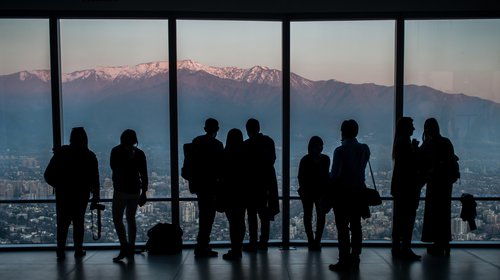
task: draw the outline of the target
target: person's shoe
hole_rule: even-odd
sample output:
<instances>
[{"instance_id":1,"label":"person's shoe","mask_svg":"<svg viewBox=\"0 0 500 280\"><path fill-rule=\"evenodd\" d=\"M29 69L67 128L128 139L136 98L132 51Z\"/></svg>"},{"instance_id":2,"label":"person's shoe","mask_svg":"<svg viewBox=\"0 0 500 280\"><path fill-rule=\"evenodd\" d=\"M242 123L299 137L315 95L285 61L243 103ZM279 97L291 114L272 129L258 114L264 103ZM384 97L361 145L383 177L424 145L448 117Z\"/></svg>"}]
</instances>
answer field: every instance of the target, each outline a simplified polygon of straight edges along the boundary
<instances>
[{"instance_id":1,"label":"person's shoe","mask_svg":"<svg viewBox=\"0 0 500 280\"><path fill-rule=\"evenodd\" d=\"M206 258L217 257L219 252L215 251L209 249L207 249L205 250L196 251L195 249L195 258Z\"/></svg>"},{"instance_id":2,"label":"person's shoe","mask_svg":"<svg viewBox=\"0 0 500 280\"><path fill-rule=\"evenodd\" d=\"M268 250L268 243L266 242L260 242L257 244L257 248L258 250L267 252Z\"/></svg>"},{"instance_id":3,"label":"person's shoe","mask_svg":"<svg viewBox=\"0 0 500 280\"><path fill-rule=\"evenodd\" d=\"M237 253L231 250L229 250L225 255L224 253L222 257L225 261L226 260L236 261L241 260L242 256L242 254L241 253Z\"/></svg>"},{"instance_id":4,"label":"person's shoe","mask_svg":"<svg viewBox=\"0 0 500 280\"><path fill-rule=\"evenodd\" d=\"M321 251L321 244L317 242L312 242L314 243L310 243L308 247L308 250L311 251Z\"/></svg>"},{"instance_id":5,"label":"person's shoe","mask_svg":"<svg viewBox=\"0 0 500 280\"><path fill-rule=\"evenodd\" d=\"M351 270L349 269L351 268L349 263L345 261L340 261L335 264L330 264L328 268L329 268L329 270L337 272L343 272Z\"/></svg>"},{"instance_id":6,"label":"person's shoe","mask_svg":"<svg viewBox=\"0 0 500 280\"><path fill-rule=\"evenodd\" d=\"M58 261L62 261L65 260L66 256L65 252L63 251L57 251L56 253L57 259Z\"/></svg>"},{"instance_id":7,"label":"person's shoe","mask_svg":"<svg viewBox=\"0 0 500 280\"><path fill-rule=\"evenodd\" d=\"M127 249L126 253L126 257L129 258L133 259L135 256L135 246L129 246Z\"/></svg>"},{"instance_id":8,"label":"person's shoe","mask_svg":"<svg viewBox=\"0 0 500 280\"><path fill-rule=\"evenodd\" d=\"M448 246L444 248L444 255L446 256L450 256L450 247L448 244Z\"/></svg>"},{"instance_id":9,"label":"person's shoe","mask_svg":"<svg viewBox=\"0 0 500 280\"><path fill-rule=\"evenodd\" d=\"M74 253L74 257L76 258L80 258L85 256L86 255L86 251L82 249L78 249L80 250L76 250Z\"/></svg>"},{"instance_id":10,"label":"person's shoe","mask_svg":"<svg viewBox=\"0 0 500 280\"><path fill-rule=\"evenodd\" d=\"M427 248L427 252L429 255L436 256L441 256L445 255L445 252L443 248L436 246L433 245Z\"/></svg>"},{"instance_id":11,"label":"person's shoe","mask_svg":"<svg viewBox=\"0 0 500 280\"><path fill-rule=\"evenodd\" d=\"M257 245L250 243L248 244L244 244L242 248L243 251L246 252L254 253L257 252Z\"/></svg>"},{"instance_id":12,"label":"person's shoe","mask_svg":"<svg viewBox=\"0 0 500 280\"><path fill-rule=\"evenodd\" d=\"M401 253L399 258L403 260L413 261L417 261L421 260L421 256L416 254L411 250L406 250L402 252Z\"/></svg>"},{"instance_id":13,"label":"person's shoe","mask_svg":"<svg viewBox=\"0 0 500 280\"><path fill-rule=\"evenodd\" d=\"M396 248L392 248L394 249L391 249L391 252L392 258L397 259L399 259L401 256L401 249Z\"/></svg>"},{"instance_id":14,"label":"person's shoe","mask_svg":"<svg viewBox=\"0 0 500 280\"><path fill-rule=\"evenodd\" d=\"M113 258L113 262L119 262L125 258L126 256L127 258L127 251L125 250L120 250L119 255Z\"/></svg>"}]
</instances>

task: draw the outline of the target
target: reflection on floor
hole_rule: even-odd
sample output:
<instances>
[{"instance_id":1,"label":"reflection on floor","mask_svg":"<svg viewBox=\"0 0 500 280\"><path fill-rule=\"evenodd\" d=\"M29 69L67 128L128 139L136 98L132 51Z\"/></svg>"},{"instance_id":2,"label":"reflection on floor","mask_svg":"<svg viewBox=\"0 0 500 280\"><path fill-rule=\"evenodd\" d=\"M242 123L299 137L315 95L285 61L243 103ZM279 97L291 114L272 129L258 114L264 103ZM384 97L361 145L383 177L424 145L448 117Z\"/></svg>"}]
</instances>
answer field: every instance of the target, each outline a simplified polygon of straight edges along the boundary
<instances>
[{"instance_id":1,"label":"reflection on floor","mask_svg":"<svg viewBox=\"0 0 500 280\"><path fill-rule=\"evenodd\" d=\"M304 247L299 247L295 250L283 251L273 246L267 253L244 253L243 259L239 262L224 261L221 256L227 249L217 249L220 257L208 259L195 259L192 250L184 250L182 254L174 256L160 256L136 255L135 262L112 263L112 257L118 253L112 250L88 251L86 256L80 260L75 260L69 251L66 260L61 262L56 261L55 253L51 251L13 252L0 252L0 279L40 279L44 280L59 279L167 279L201 279L205 280L242 279L274 280L285 279L307 279L311 280L330 279L385 279L398 280L402 279L471 280L500 280L500 249L452 249L450 257L436 257L427 255L424 249L418 248L414 251L423 256L422 261L410 263L392 261L389 248L363 248L359 273L337 273L328 270L328 264L335 262L337 257L337 248L325 246L321 252L310 252Z\"/></svg>"}]
</instances>

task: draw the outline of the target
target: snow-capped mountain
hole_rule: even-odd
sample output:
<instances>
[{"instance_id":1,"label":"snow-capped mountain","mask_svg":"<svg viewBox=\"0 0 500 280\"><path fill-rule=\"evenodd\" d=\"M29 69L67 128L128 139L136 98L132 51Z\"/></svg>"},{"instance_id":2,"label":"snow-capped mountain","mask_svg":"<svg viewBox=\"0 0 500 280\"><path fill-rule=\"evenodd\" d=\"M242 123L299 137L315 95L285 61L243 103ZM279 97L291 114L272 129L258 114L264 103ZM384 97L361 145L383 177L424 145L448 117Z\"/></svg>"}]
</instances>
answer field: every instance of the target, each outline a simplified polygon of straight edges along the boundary
<instances>
[{"instance_id":1,"label":"snow-capped mountain","mask_svg":"<svg viewBox=\"0 0 500 280\"><path fill-rule=\"evenodd\" d=\"M114 82L125 79L138 80L142 80L155 77L155 76L168 74L168 62L164 61L156 62L144 63L132 66L97 67L93 69L81 70L62 74L62 82L67 83L88 79L105 82ZM191 60L182 60L177 63L178 71L186 71L190 73L196 73L201 72L209 74L222 79L227 79L241 82L263 84L274 86L281 86L281 71L263 66L256 66L246 69L235 67L217 67L204 65ZM50 71L46 70L34 70L32 71L23 71L18 73L20 81L37 78L44 82L50 81ZM297 87L310 87L313 82L297 75L291 74L291 85Z\"/></svg>"},{"instance_id":2,"label":"snow-capped mountain","mask_svg":"<svg viewBox=\"0 0 500 280\"><path fill-rule=\"evenodd\" d=\"M130 127L142 127L152 135L159 134L157 127L164 127L169 117L164 114L169 103L168 61L137 64L133 66L102 67L62 74L63 108L67 115L64 122L80 125L90 122L106 136L106 130L121 126L116 122L126 120ZM198 132L200 124L208 115L220 119L224 128L241 126L248 116L266 120L265 128L280 137L282 98L282 74L280 70L257 66L246 69L235 67L217 67L204 65L191 60L178 61L178 94L179 126L194 133ZM348 118L357 118L365 130L376 131L376 137L370 141L390 144L393 124L394 87L371 84L351 84L333 80L313 81L291 74L291 104L293 129L299 131L296 135L309 135L315 132L316 124L336 123ZM416 125L431 115L440 120L444 134L459 139L464 139L464 145L480 136L494 144L500 137L500 131L496 129L500 114L500 104L486 100L461 94L449 94L424 86L407 85L405 89L405 114L414 117ZM5 125L33 125L33 130L41 130L44 113L39 117L31 114L50 107L50 72L46 70L33 70L0 76L0 106L8 121L11 114L17 123L6 121ZM27 112L24 120L19 119L19 111ZM13 128L7 131L17 131Z\"/></svg>"}]
</instances>

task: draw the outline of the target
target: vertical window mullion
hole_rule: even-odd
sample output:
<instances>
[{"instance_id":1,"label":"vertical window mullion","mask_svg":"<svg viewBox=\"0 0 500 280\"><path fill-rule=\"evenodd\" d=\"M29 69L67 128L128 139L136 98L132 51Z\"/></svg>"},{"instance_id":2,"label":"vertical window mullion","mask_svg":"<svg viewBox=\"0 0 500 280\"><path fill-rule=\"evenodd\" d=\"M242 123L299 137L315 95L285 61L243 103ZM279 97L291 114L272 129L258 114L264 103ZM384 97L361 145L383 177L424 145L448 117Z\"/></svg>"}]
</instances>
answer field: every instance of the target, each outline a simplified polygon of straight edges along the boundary
<instances>
[{"instance_id":1,"label":"vertical window mullion","mask_svg":"<svg viewBox=\"0 0 500 280\"><path fill-rule=\"evenodd\" d=\"M178 105L177 96L178 98L177 89L177 47L176 24L176 18L170 18L168 22L168 28L169 26L168 34L169 38L168 42L169 46L169 82L170 130L170 151L171 173L171 194L172 202L171 200L172 212L172 224L176 225L180 225L179 193L179 169L178 140Z\"/></svg>"},{"instance_id":2,"label":"vertical window mullion","mask_svg":"<svg viewBox=\"0 0 500 280\"><path fill-rule=\"evenodd\" d=\"M282 119L283 123L282 127L283 131L282 175L282 197L282 238L283 248L285 249L289 248L290 240L290 20L287 19L282 21L282 79L283 85L282 110L283 114Z\"/></svg>"},{"instance_id":3,"label":"vertical window mullion","mask_svg":"<svg viewBox=\"0 0 500 280\"><path fill-rule=\"evenodd\" d=\"M395 39L395 96L395 111L394 128L397 120L403 116L404 112L403 109L404 99L404 45L405 35L404 28L405 30L404 22L404 18L397 18L396 22Z\"/></svg>"},{"instance_id":4,"label":"vertical window mullion","mask_svg":"<svg viewBox=\"0 0 500 280\"><path fill-rule=\"evenodd\" d=\"M51 17L49 20L50 62L51 72L51 89L52 111L53 142L53 147L58 147L62 145L62 125L61 88L61 72L60 39L60 32L59 19L55 17Z\"/></svg>"}]
</instances>

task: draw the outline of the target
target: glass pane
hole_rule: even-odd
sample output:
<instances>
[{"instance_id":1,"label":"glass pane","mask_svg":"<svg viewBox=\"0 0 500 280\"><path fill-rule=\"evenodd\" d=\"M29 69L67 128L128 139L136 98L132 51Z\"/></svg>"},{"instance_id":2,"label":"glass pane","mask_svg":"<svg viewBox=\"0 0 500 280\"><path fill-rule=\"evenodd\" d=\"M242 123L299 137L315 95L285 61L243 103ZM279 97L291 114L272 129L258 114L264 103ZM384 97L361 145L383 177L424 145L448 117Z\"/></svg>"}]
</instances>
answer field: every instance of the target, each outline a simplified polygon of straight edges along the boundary
<instances>
[{"instance_id":1,"label":"glass pane","mask_svg":"<svg viewBox=\"0 0 500 280\"><path fill-rule=\"evenodd\" d=\"M424 20L407 21L405 25L405 83L404 114L414 118L416 130L414 134L415 139L421 137L425 118L434 117L439 121L441 134L450 139L460 160L461 180L454 185L453 196L460 196L464 191L479 196L497 196L500 192L498 167L500 163L500 128L498 124L500 117L500 47L500 19L490 20Z\"/></svg>"},{"instance_id":2,"label":"glass pane","mask_svg":"<svg viewBox=\"0 0 500 280\"><path fill-rule=\"evenodd\" d=\"M158 223L171 223L171 202L147 202L145 206L139 207L136 214L137 230L136 242L140 243L148 240L147 231ZM102 203L107 207L102 213L102 224L101 239L97 240L98 241L93 240L93 235L97 236L97 216L96 211L87 211L85 224L86 228L84 242L89 243L119 243L118 236L117 236L112 218L112 203ZM72 242L72 233L68 234L68 242ZM94 224L94 229L92 229L92 220ZM124 217L124 222L126 226L125 215Z\"/></svg>"},{"instance_id":3,"label":"glass pane","mask_svg":"<svg viewBox=\"0 0 500 280\"><path fill-rule=\"evenodd\" d=\"M0 244L56 244L56 220L55 203L39 203L37 204L0 204L0 217L2 217L0 231ZM145 206L139 207L136 215L137 227L137 242L147 242L147 231L157 223L171 222L170 216L171 210L171 202L148 202ZM102 213L102 226L101 239L94 241L92 237L94 232L97 237L97 218L96 211L93 211L94 219L94 230L92 230L92 213L88 210L86 214L84 243L94 243L98 242L107 243L118 243L118 238L115 231L112 219L111 203L102 203L107 207ZM68 245L73 242L72 226L70 226L68 237Z\"/></svg>"},{"instance_id":4,"label":"glass pane","mask_svg":"<svg viewBox=\"0 0 500 280\"><path fill-rule=\"evenodd\" d=\"M150 178L150 188L147 194L151 197L170 197L169 106L168 65L168 22L164 20L61 20L61 52L63 79L62 85L64 133L67 142L72 127L84 126L89 136L89 146L97 155L99 161L101 181L103 186L102 197L111 198L112 192L111 171L109 165L109 157L111 149L118 144L122 132L129 128L137 132L140 147L146 154Z\"/></svg>"},{"instance_id":5,"label":"glass pane","mask_svg":"<svg viewBox=\"0 0 500 280\"><path fill-rule=\"evenodd\" d=\"M56 243L56 226L55 203L44 203L42 204L0 204L0 244L37 244Z\"/></svg>"},{"instance_id":6,"label":"glass pane","mask_svg":"<svg viewBox=\"0 0 500 280\"><path fill-rule=\"evenodd\" d=\"M335 22L295 22L291 24L291 173L291 195L297 195L298 184L297 177L300 159L306 154L309 140L314 135L320 136L324 142L324 153L331 158L336 147L340 145L340 124L347 119L355 119L360 126L358 140L369 145L371 152L371 162L379 190L385 195L389 192L390 184L392 137L394 109L394 21L337 21ZM366 183L371 185L371 178L367 171Z\"/></svg>"},{"instance_id":7,"label":"glass pane","mask_svg":"<svg viewBox=\"0 0 500 280\"><path fill-rule=\"evenodd\" d=\"M473 231L470 230L469 223L461 219L460 215L462 208L460 201L452 201L451 212L451 224L450 222L452 237L452 241L498 241L500 237L500 221L498 217L500 216L500 206L498 201L477 201L477 208L476 206L477 215L475 221L477 229ZM420 206L417 212L417 217L414 230L413 240L420 240L423 223L423 219L425 206L425 202L421 200Z\"/></svg>"},{"instance_id":8,"label":"glass pane","mask_svg":"<svg viewBox=\"0 0 500 280\"><path fill-rule=\"evenodd\" d=\"M375 207L371 207L371 218L362 220L363 240L391 240L392 220L392 201L383 201L382 205ZM304 230L303 211L301 200L292 200L291 203L290 238L293 240L307 241L307 237ZM329 240L337 240L337 232L335 218L332 210L326 216L326 220L325 229L322 236L322 240L326 241ZM313 214L313 232L316 228L316 214L314 209Z\"/></svg>"},{"instance_id":9,"label":"glass pane","mask_svg":"<svg viewBox=\"0 0 500 280\"><path fill-rule=\"evenodd\" d=\"M198 233L198 212L197 201L180 201L180 215L181 227L184 233L183 238L184 241L196 242L196 238ZM211 242L223 241L228 243L229 239L229 224L225 213L221 213L217 212L213 226L211 236ZM282 215L280 214L275 216L275 220L270 222L270 241L281 241L282 223ZM246 231L244 243L248 242L248 227L247 218L245 215L246 227ZM280 208L282 205L281 200L280 202Z\"/></svg>"},{"instance_id":10,"label":"glass pane","mask_svg":"<svg viewBox=\"0 0 500 280\"><path fill-rule=\"evenodd\" d=\"M220 128L217 138L224 143L228 131L233 128L239 128L246 137L245 123L250 117L260 120L261 131L275 140L277 161L275 165L281 192L281 148L282 114L281 53L281 22L210 21L193 21L181 20L177 23L178 47L179 137L180 166L182 166L183 158L182 144L191 142L194 137L204 134L204 121L210 117L218 119ZM181 197L192 197L185 182L181 177L180 190ZM225 228L216 220L213 228ZM272 236L282 235L273 231ZM224 239L228 240L228 235L224 235Z\"/></svg>"},{"instance_id":11,"label":"glass pane","mask_svg":"<svg viewBox=\"0 0 500 280\"><path fill-rule=\"evenodd\" d=\"M45 19L0 19L0 90L0 199L44 199L53 197L52 188L46 184L43 178L43 173L52 153L52 127L49 43L49 21Z\"/></svg>"},{"instance_id":12,"label":"glass pane","mask_svg":"<svg viewBox=\"0 0 500 280\"><path fill-rule=\"evenodd\" d=\"M196 238L198 233L198 212L197 201L180 201L180 215L181 227L183 231L183 240L185 241L196 242ZM225 214L217 212L213 226L211 236L211 242L222 241L229 241L229 226L228 221Z\"/></svg>"}]
</instances>

